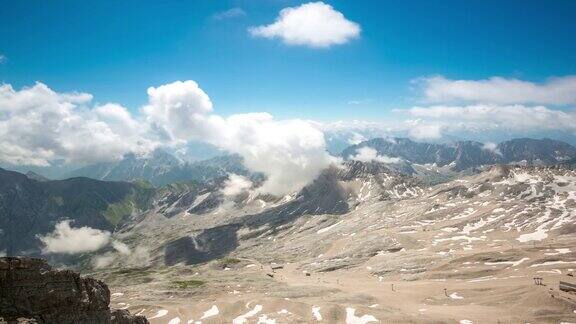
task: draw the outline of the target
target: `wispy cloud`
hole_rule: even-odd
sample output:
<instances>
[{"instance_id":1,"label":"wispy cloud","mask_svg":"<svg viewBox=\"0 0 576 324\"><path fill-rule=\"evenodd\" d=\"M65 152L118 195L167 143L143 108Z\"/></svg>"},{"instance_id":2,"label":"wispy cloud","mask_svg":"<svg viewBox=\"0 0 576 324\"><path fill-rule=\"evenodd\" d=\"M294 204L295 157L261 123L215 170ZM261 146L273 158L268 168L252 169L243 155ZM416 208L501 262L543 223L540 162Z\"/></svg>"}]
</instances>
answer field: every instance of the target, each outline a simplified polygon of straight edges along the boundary
<instances>
[{"instance_id":1,"label":"wispy cloud","mask_svg":"<svg viewBox=\"0 0 576 324\"><path fill-rule=\"evenodd\" d=\"M242 8L236 7L220 12L219 12L213 15L213 18L217 20L222 20L234 18L241 17L246 15L246 13Z\"/></svg>"},{"instance_id":2,"label":"wispy cloud","mask_svg":"<svg viewBox=\"0 0 576 324\"><path fill-rule=\"evenodd\" d=\"M374 161L377 162L393 164L402 162L401 158L394 157L390 157L385 155L381 155L373 148L366 146L359 148L356 152L357 154L349 157L350 159L365 162L370 162Z\"/></svg>"},{"instance_id":3,"label":"wispy cloud","mask_svg":"<svg viewBox=\"0 0 576 324\"><path fill-rule=\"evenodd\" d=\"M2 64L6 62L7 62L7 57L5 55L1 54L0 55L0 64Z\"/></svg>"},{"instance_id":4,"label":"wispy cloud","mask_svg":"<svg viewBox=\"0 0 576 324\"><path fill-rule=\"evenodd\" d=\"M498 145L496 143L490 142L485 142L482 148L487 151L492 152L499 155L502 155L501 151L498 149Z\"/></svg>"},{"instance_id":5,"label":"wispy cloud","mask_svg":"<svg viewBox=\"0 0 576 324\"><path fill-rule=\"evenodd\" d=\"M421 86L426 100L433 103L447 103L460 102L505 104L544 104L557 105L576 104L576 76L570 76L551 78L542 83L536 83L528 81L498 77L492 77L488 79L480 80L456 80L448 79L442 76L417 79L415 82Z\"/></svg>"},{"instance_id":6,"label":"wispy cloud","mask_svg":"<svg viewBox=\"0 0 576 324\"><path fill-rule=\"evenodd\" d=\"M567 112L542 106L507 105L477 104L479 105L459 106L445 106L415 107L405 110L410 116L431 121L439 121L447 123L465 123L495 127L512 130L546 129L563 130L572 132L576 132L576 112Z\"/></svg>"},{"instance_id":7,"label":"wispy cloud","mask_svg":"<svg viewBox=\"0 0 576 324\"><path fill-rule=\"evenodd\" d=\"M349 105L360 105L372 102L372 99L368 98L363 98L365 99L360 99L350 100L346 103Z\"/></svg>"},{"instance_id":8,"label":"wispy cloud","mask_svg":"<svg viewBox=\"0 0 576 324\"><path fill-rule=\"evenodd\" d=\"M225 196L235 196L248 190L253 185L251 181L247 178L243 176L232 173L228 175L228 179L224 182L224 186L221 191Z\"/></svg>"}]
</instances>

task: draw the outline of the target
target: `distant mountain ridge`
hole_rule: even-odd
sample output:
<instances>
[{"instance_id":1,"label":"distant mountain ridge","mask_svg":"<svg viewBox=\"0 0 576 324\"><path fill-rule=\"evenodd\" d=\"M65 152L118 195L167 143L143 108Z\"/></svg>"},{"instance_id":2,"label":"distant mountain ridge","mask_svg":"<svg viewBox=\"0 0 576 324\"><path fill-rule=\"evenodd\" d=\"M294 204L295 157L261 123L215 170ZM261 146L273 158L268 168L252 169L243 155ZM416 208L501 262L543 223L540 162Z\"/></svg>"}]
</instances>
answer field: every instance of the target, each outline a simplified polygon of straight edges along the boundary
<instances>
[{"instance_id":1,"label":"distant mountain ridge","mask_svg":"<svg viewBox=\"0 0 576 324\"><path fill-rule=\"evenodd\" d=\"M494 146L489 146L484 143L473 141L462 141L446 144L436 144L416 142L406 138L376 138L349 147L342 152L342 157L348 159L357 154L358 149L365 147L370 147L374 149L381 155L400 158L412 164L435 164L439 167L449 166L456 171L460 171L485 165L522 163L530 165L547 165L560 164L576 158L576 147L564 142L550 139L540 139L520 138L502 142Z\"/></svg>"},{"instance_id":2,"label":"distant mountain ridge","mask_svg":"<svg viewBox=\"0 0 576 324\"><path fill-rule=\"evenodd\" d=\"M149 182L156 186L160 186L176 182L198 181L202 182L225 176L229 173L233 173L246 175L250 172L242 165L242 159L236 155L228 155L216 157L206 160L194 162L183 162L167 152L157 149L148 156L137 156L133 154L127 154L122 160L114 162L100 163L89 165L66 174L64 178L81 177L86 177L94 179L110 181L125 181L144 180Z\"/></svg>"},{"instance_id":3,"label":"distant mountain ridge","mask_svg":"<svg viewBox=\"0 0 576 324\"><path fill-rule=\"evenodd\" d=\"M475 141L459 141L443 144L416 142L406 138L374 138L345 148L340 155L345 159L351 159L361 147L370 147L376 150L379 155L403 159L397 163L387 163L388 167L405 174L418 174L418 165L432 165L456 172L473 169L484 165L521 163L533 165L576 164L576 147L558 140L521 138L504 141L497 145L489 145ZM121 161L96 163L71 171L52 179L66 179L76 177L85 177L93 179L109 181L128 181L145 180L158 187L173 183L193 181L205 182L224 177L231 173L247 176L252 174L243 164L242 158L237 155L224 155L201 161L185 162L159 148L148 155L140 156L127 153ZM36 180L47 180L37 172L29 172L29 177ZM23 169L8 168L21 172L27 172Z\"/></svg>"}]
</instances>

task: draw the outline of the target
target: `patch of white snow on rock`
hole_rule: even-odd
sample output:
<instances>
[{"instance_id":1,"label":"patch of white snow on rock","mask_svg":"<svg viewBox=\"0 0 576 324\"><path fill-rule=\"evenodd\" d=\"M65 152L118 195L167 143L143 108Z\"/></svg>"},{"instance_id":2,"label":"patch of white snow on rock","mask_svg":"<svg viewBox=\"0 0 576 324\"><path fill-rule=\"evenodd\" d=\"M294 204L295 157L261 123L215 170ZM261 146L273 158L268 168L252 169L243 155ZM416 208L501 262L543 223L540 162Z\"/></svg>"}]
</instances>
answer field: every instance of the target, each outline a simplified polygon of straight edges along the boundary
<instances>
[{"instance_id":1,"label":"patch of white snow on rock","mask_svg":"<svg viewBox=\"0 0 576 324\"><path fill-rule=\"evenodd\" d=\"M348 307L347 309L346 307L346 324L364 324L374 322L378 322L378 321L374 316L366 314L360 317L356 316L355 313L356 310L353 308Z\"/></svg>"},{"instance_id":2,"label":"patch of white snow on rock","mask_svg":"<svg viewBox=\"0 0 576 324\"><path fill-rule=\"evenodd\" d=\"M312 309L312 313L316 320L318 321L322 321L322 316L320 312L320 307L313 306Z\"/></svg>"},{"instance_id":3,"label":"patch of white snow on rock","mask_svg":"<svg viewBox=\"0 0 576 324\"><path fill-rule=\"evenodd\" d=\"M213 305L209 310L205 311L201 319L203 319L215 316L219 314L219 310L217 306L215 305Z\"/></svg>"}]
</instances>

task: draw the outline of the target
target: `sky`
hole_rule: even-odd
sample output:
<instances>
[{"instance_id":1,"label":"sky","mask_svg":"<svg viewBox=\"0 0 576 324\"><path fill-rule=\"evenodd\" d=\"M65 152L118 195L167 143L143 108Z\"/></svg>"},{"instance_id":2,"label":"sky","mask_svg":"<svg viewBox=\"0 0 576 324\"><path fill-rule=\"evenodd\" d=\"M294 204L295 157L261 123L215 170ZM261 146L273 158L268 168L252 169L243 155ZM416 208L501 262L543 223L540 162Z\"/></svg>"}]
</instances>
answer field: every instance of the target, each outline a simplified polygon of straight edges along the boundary
<instances>
[{"instance_id":1,"label":"sky","mask_svg":"<svg viewBox=\"0 0 576 324\"><path fill-rule=\"evenodd\" d=\"M283 118L306 118L328 121L351 118L377 120L385 119L393 109L407 107L418 103L420 99L411 82L418 78L439 75L452 79L482 79L498 76L540 82L550 77L576 74L576 23L576 2L570 1L499 1L331 1L325 2L361 27L360 34L344 44L321 48L286 44L280 40L252 36L247 28L273 23L281 9L303 5L303 1L262 0L230 1L197 0L177 1L64 1L55 2L37 1L4 1L0 9L0 52L5 58L0 66L0 81L18 88L40 81L60 92L82 91L92 93L96 102L119 102L134 111L146 102L146 88L180 80L195 80L209 94L220 113L225 115L255 111L266 111Z\"/></svg>"},{"instance_id":2,"label":"sky","mask_svg":"<svg viewBox=\"0 0 576 324\"><path fill-rule=\"evenodd\" d=\"M262 190L275 195L300 188L316 177L323 168L338 162L337 150L372 137L405 136L417 141L441 142L468 139L484 142L487 148L512 137L550 137L576 144L576 23L576 1L311 1L266 0L110 1L0 1L0 164L48 167L55 163L78 165L119 160L127 153L145 155L160 147L186 158L193 158L201 145L242 156L248 169L268 176ZM370 151L357 154L369 157Z\"/></svg>"}]
</instances>

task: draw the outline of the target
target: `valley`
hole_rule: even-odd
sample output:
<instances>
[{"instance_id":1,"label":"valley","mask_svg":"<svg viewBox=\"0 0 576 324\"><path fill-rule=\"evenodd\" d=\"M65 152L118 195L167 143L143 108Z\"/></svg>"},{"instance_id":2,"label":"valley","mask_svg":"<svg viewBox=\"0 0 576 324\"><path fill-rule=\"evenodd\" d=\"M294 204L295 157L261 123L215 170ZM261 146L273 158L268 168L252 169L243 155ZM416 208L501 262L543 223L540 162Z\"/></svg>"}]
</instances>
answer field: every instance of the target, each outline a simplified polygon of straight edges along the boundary
<instances>
[{"instance_id":1,"label":"valley","mask_svg":"<svg viewBox=\"0 0 576 324\"><path fill-rule=\"evenodd\" d=\"M313 182L299 191L280 197L260 193L258 176L249 181L232 175L203 182L176 183L155 188L140 182L110 182L78 178L58 182L32 179L14 173L8 174L29 192L41 191L48 198L34 199L41 210L50 210L51 188L78 183L91 183L89 189L69 191L81 193L80 198L101 197L97 188L110 192L108 186L124 188L120 197L110 200L110 206L118 206L118 201L129 201L126 208L119 208L116 225L93 225L78 217L72 218L73 226L93 226L104 231L112 229L107 243L95 251L71 254L47 253L41 247L47 236L32 233L27 235L41 240L36 250L52 262L104 281L111 289L111 307L147 317L151 323L368 323L379 322L486 323L555 323L576 321L574 294L559 291L559 281L573 280L576 267L576 172L571 166L556 163L523 165L519 163L490 165L459 171L453 169L454 163L442 166L410 164L415 169L427 172L406 173L388 163L348 159L323 171ZM76 209L110 222L108 206L85 209L73 193L63 197L55 212L67 209L71 200ZM436 184L421 178L434 172L449 179ZM21 188L3 197L23 198ZM61 218L57 217L43 224L45 230ZM66 239L64 231L51 238ZM542 285L536 285L536 278L542 278Z\"/></svg>"},{"instance_id":2,"label":"valley","mask_svg":"<svg viewBox=\"0 0 576 324\"><path fill-rule=\"evenodd\" d=\"M256 229L238 229L237 247L228 255L203 264L159 265L166 260L157 258L158 268L122 273L112 271L98 272L119 294L113 300L117 305L145 315L154 323L198 321L205 323L230 322L248 312L247 322L274 323L313 322L321 316L325 322L368 323L370 319L382 322L444 322L479 323L495 321L508 322L568 322L576 318L575 307L568 298L559 296L558 283L576 270L575 236L573 232L576 176L573 170L541 167L492 167L477 175L429 188L377 188L379 174L362 173L361 178L342 182L357 190L350 193L348 203L356 207L341 215L303 215L292 222L269 227L263 222ZM207 217L212 223L216 217L225 223L233 223L237 216L221 210L202 216L181 214L166 221L145 221L122 235L142 235L146 233L174 233L178 227L188 232L190 222L197 224ZM151 236L144 240L155 250L171 238ZM202 318L214 305L219 314ZM543 277L543 285L535 285L533 277ZM138 285L124 284L133 280L142 280ZM196 249L202 249L202 242L197 242ZM394 194L383 199L385 192ZM198 237L192 230L188 235Z\"/></svg>"}]
</instances>

